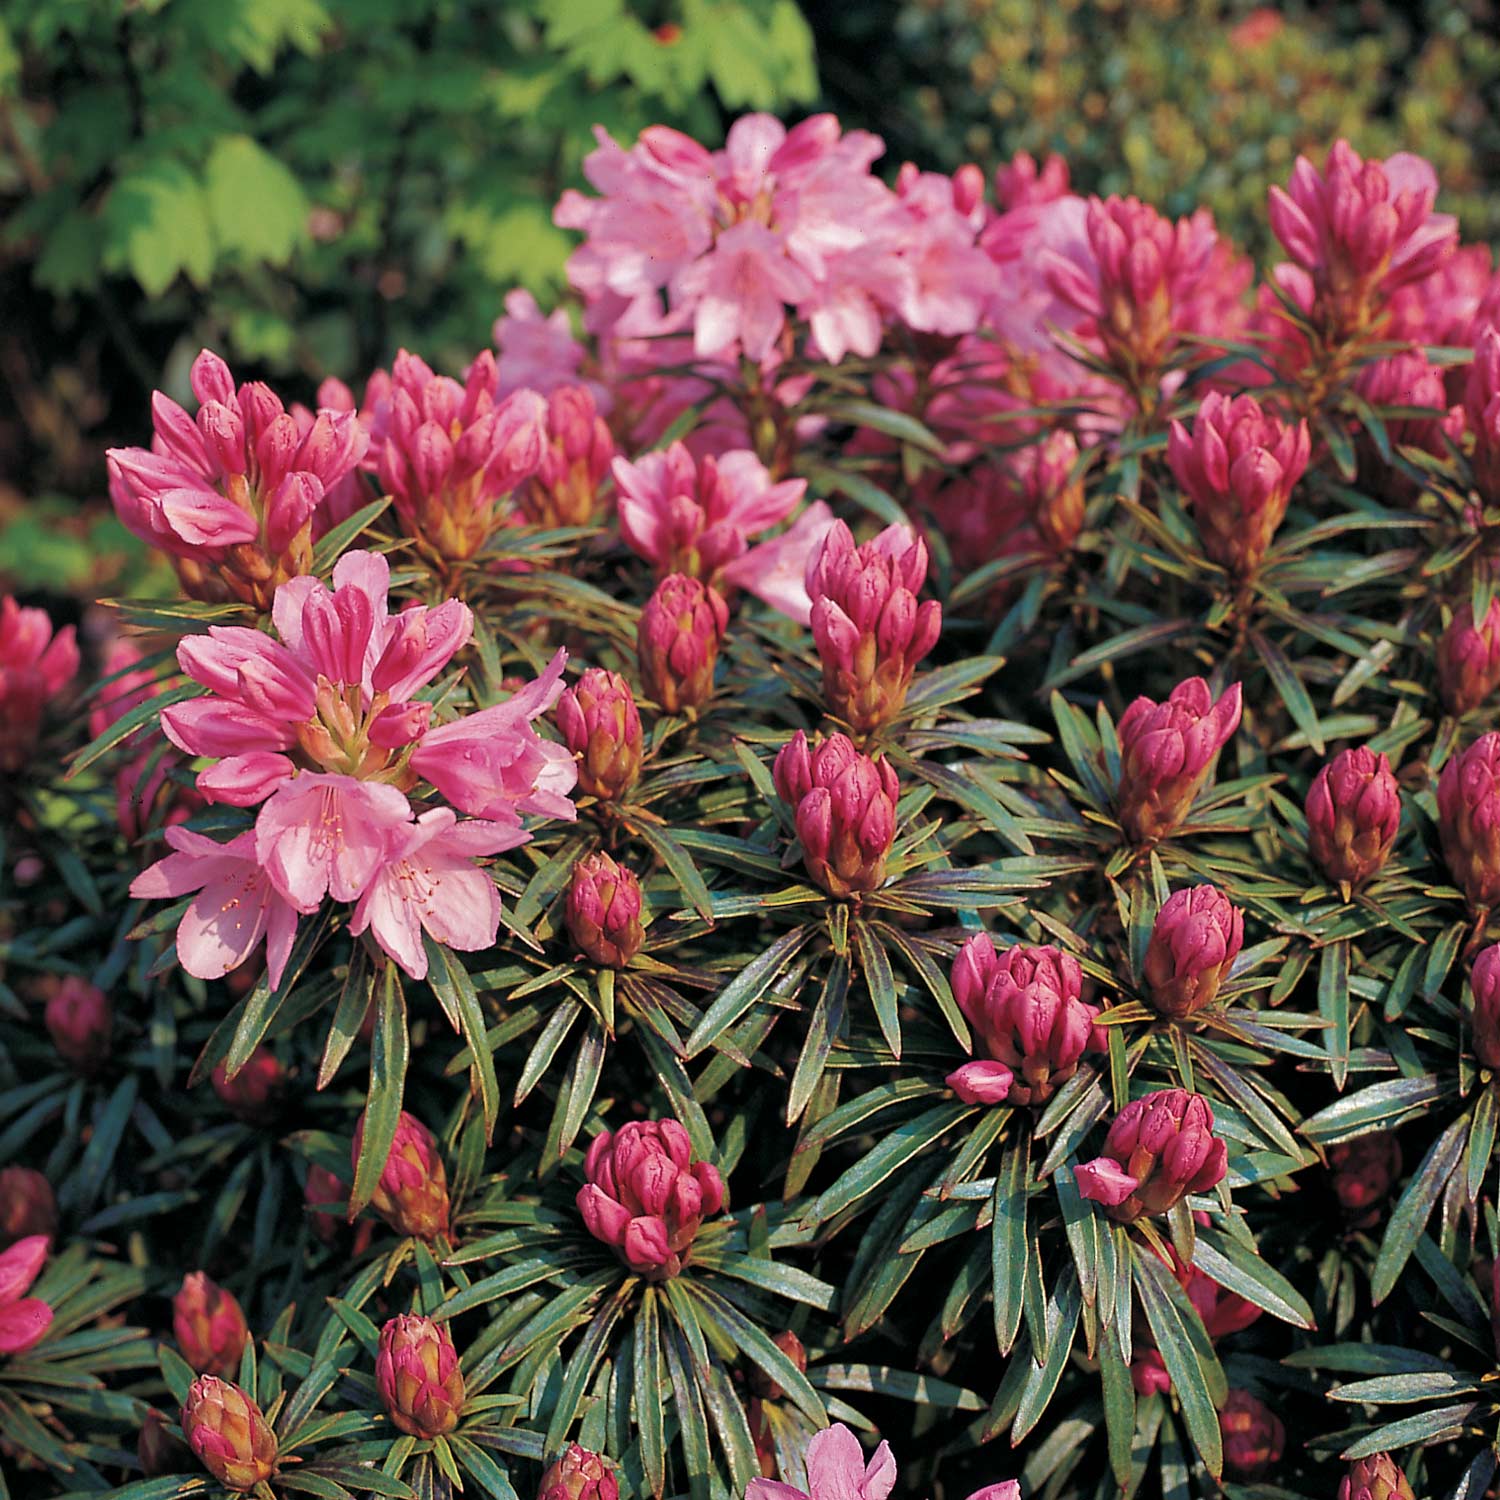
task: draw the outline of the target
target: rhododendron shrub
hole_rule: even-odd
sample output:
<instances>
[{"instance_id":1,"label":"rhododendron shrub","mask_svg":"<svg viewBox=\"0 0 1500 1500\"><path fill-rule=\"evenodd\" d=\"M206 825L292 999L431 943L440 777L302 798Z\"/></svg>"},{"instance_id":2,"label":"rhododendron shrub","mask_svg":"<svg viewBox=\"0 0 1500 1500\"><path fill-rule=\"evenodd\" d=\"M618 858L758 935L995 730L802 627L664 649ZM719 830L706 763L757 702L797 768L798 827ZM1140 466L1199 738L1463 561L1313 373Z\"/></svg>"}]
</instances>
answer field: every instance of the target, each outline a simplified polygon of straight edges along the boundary
<instances>
[{"instance_id":1,"label":"rhododendron shrub","mask_svg":"<svg viewBox=\"0 0 1500 1500\"><path fill-rule=\"evenodd\" d=\"M0 803L0 1450L22 1493L341 1495L750 1500L1217 1494L1221 1480L1295 1493L1483 1495L1494 1481L1500 1087L1499 300L1478 247L1460 245L1431 166L1338 143L1296 165L1265 211L1286 257L1260 277L1203 209L1077 194L1061 160L886 170L879 139L820 114L793 125L750 114L717 146L655 125L631 140L603 131L555 218L575 238L564 304L507 298L489 351L449 368L407 348L377 372L325 371L315 410L199 356L193 412L160 398L145 447L114 452L108 477L121 518L173 563L185 597L114 601L82 631L8 598L0 625Z\"/></svg>"}]
</instances>

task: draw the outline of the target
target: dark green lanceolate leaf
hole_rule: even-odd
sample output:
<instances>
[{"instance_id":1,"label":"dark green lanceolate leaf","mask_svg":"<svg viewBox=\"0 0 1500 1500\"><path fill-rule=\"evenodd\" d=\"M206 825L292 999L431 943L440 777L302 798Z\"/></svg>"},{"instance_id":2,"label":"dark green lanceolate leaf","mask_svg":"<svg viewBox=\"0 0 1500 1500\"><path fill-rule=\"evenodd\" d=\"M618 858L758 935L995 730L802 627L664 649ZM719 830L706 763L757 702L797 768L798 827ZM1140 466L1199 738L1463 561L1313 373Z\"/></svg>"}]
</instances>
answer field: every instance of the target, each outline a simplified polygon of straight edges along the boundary
<instances>
[{"instance_id":1,"label":"dark green lanceolate leaf","mask_svg":"<svg viewBox=\"0 0 1500 1500\"><path fill-rule=\"evenodd\" d=\"M846 958L837 958L830 967L817 1003L814 1007L789 1090L786 1112L787 1124L795 1123L806 1108L822 1076L834 1043L844 1029L849 986L849 967Z\"/></svg>"},{"instance_id":2,"label":"dark green lanceolate leaf","mask_svg":"<svg viewBox=\"0 0 1500 1500\"><path fill-rule=\"evenodd\" d=\"M326 532L314 547L310 571L316 575L323 576L330 572L337 561L360 535L380 518L390 506L393 497L387 495L379 498L360 508Z\"/></svg>"},{"instance_id":3,"label":"dark green lanceolate leaf","mask_svg":"<svg viewBox=\"0 0 1500 1500\"><path fill-rule=\"evenodd\" d=\"M901 1053L901 1031L894 975L879 934L863 921L856 921L852 928L856 958L886 1043L894 1057L899 1060Z\"/></svg>"},{"instance_id":4,"label":"dark green lanceolate leaf","mask_svg":"<svg viewBox=\"0 0 1500 1500\"><path fill-rule=\"evenodd\" d=\"M440 1001L450 1021L466 1041L472 1062L472 1074L478 1086L487 1136L492 1137L499 1114L501 1102L493 1055L487 1043L485 1018L470 974L459 955L424 934L424 944L428 960L428 982Z\"/></svg>"},{"instance_id":5,"label":"dark green lanceolate leaf","mask_svg":"<svg viewBox=\"0 0 1500 1500\"><path fill-rule=\"evenodd\" d=\"M1219 1284L1284 1322L1306 1329L1315 1329L1316 1321L1311 1307L1285 1277L1231 1236L1211 1228L1201 1227L1196 1232L1196 1252L1192 1263Z\"/></svg>"},{"instance_id":6,"label":"dark green lanceolate leaf","mask_svg":"<svg viewBox=\"0 0 1500 1500\"><path fill-rule=\"evenodd\" d=\"M378 1008L371 1046L370 1069L362 1139L350 1194L350 1214L357 1213L369 1204L388 1159L402 1110L410 1044L403 987L396 965L388 960L376 985Z\"/></svg>"},{"instance_id":7,"label":"dark green lanceolate leaf","mask_svg":"<svg viewBox=\"0 0 1500 1500\"><path fill-rule=\"evenodd\" d=\"M1393 1288L1402 1269L1416 1247L1438 1198L1460 1159L1470 1123L1463 1116L1453 1121L1427 1152L1421 1164L1408 1183L1391 1214L1371 1276L1371 1297L1377 1303L1383 1301Z\"/></svg>"},{"instance_id":8,"label":"dark green lanceolate leaf","mask_svg":"<svg viewBox=\"0 0 1500 1500\"><path fill-rule=\"evenodd\" d=\"M1008 1354L1014 1346L1019 1331L1023 1305L1026 1261L1032 1247L1027 1228L1030 1167L1030 1133L1022 1131L1003 1157L993 1190L991 1245L991 1273L995 1338L1001 1354Z\"/></svg>"},{"instance_id":9,"label":"dark green lanceolate leaf","mask_svg":"<svg viewBox=\"0 0 1500 1500\"><path fill-rule=\"evenodd\" d=\"M787 973L792 961L813 935L814 929L809 926L796 928L780 937L761 955L740 971L704 1014L684 1043L684 1056L690 1060L711 1045L775 988L779 980Z\"/></svg>"}]
</instances>

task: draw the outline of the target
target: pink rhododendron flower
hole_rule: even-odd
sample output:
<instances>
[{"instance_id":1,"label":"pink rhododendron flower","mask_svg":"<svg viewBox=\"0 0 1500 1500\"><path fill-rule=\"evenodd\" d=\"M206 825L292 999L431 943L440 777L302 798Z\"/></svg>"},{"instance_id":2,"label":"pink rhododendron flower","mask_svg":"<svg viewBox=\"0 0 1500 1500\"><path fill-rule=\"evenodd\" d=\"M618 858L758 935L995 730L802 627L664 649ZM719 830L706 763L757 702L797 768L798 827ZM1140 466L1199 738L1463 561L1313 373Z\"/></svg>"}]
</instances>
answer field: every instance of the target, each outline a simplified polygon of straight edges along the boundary
<instances>
[{"instance_id":1,"label":"pink rhododendron flower","mask_svg":"<svg viewBox=\"0 0 1500 1500\"><path fill-rule=\"evenodd\" d=\"M245 961L264 937L267 941L267 976L272 987L278 986L291 949L298 918L297 909L278 893L255 851L256 832L251 828L225 844L181 827L169 827L164 835L173 852L137 876L130 886L131 896L171 900L195 891L199 893L181 920L177 933L177 951L184 970L202 979L219 979Z\"/></svg>"},{"instance_id":2,"label":"pink rhododendron flower","mask_svg":"<svg viewBox=\"0 0 1500 1500\"><path fill-rule=\"evenodd\" d=\"M315 517L328 491L356 469L365 453L370 437L352 411L320 411L304 429L268 386L255 381L237 387L224 360L204 349L192 365L191 384L200 405L195 418L159 391L153 397L154 438L151 449L113 448L107 456L111 496L120 519L135 534L172 557L185 591L192 597L218 601L234 599L266 609L278 584L309 571Z\"/></svg>"},{"instance_id":3,"label":"pink rhododendron flower","mask_svg":"<svg viewBox=\"0 0 1500 1500\"><path fill-rule=\"evenodd\" d=\"M14 1355L31 1348L45 1335L53 1320L53 1309L42 1299L24 1296L45 1265L49 1243L46 1235L32 1235L21 1239L0 1255L0 1355Z\"/></svg>"},{"instance_id":4,"label":"pink rhododendron flower","mask_svg":"<svg viewBox=\"0 0 1500 1500\"><path fill-rule=\"evenodd\" d=\"M460 822L449 808L432 808L399 830L388 842L381 863L357 904L349 930L356 936L368 930L411 978L425 978L428 966L422 931L451 949L477 952L494 945L500 918L500 897L491 878L473 864L475 858L517 846L528 837L519 827L473 820Z\"/></svg>"},{"instance_id":5,"label":"pink rhododendron flower","mask_svg":"<svg viewBox=\"0 0 1500 1500\"><path fill-rule=\"evenodd\" d=\"M504 396L526 387L546 397L562 385L585 383L602 411L608 412L611 401L607 387L596 381L580 380L588 356L586 348L574 335L567 311L560 308L544 315L532 294L524 289L514 289L504 297L504 314L494 323L493 336L499 351L497 359L497 393Z\"/></svg>"},{"instance_id":6,"label":"pink rhododendron flower","mask_svg":"<svg viewBox=\"0 0 1500 1500\"><path fill-rule=\"evenodd\" d=\"M1011 210L1056 200L1069 192L1070 174L1066 160L1052 153L1040 168L1029 153L1023 151L1015 154L1010 161L997 169L995 175L995 197L1005 210Z\"/></svg>"},{"instance_id":7,"label":"pink rhododendron flower","mask_svg":"<svg viewBox=\"0 0 1500 1500\"><path fill-rule=\"evenodd\" d=\"M43 609L20 607L12 596L0 597L0 772L13 774L26 768L38 740L44 709L75 677L81 662L73 626L54 632L51 620Z\"/></svg>"},{"instance_id":8,"label":"pink rhododendron flower","mask_svg":"<svg viewBox=\"0 0 1500 1500\"><path fill-rule=\"evenodd\" d=\"M859 1440L847 1426L836 1424L814 1434L808 1445L805 1460L808 1487L806 1491L784 1482L759 1478L749 1481L745 1500L887 1500L897 1481L896 1462L887 1443L881 1442L867 1463Z\"/></svg>"}]
</instances>

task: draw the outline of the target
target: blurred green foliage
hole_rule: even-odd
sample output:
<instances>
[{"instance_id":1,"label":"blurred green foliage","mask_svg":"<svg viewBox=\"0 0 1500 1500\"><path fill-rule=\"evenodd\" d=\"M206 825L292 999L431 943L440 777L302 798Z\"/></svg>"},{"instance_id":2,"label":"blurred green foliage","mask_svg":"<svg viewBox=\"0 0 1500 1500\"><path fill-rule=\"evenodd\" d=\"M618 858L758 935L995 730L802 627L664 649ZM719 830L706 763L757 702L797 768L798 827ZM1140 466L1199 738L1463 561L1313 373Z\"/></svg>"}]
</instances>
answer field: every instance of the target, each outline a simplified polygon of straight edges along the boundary
<instances>
[{"instance_id":1,"label":"blurred green foliage","mask_svg":"<svg viewBox=\"0 0 1500 1500\"><path fill-rule=\"evenodd\" d=\"M1270 6L1218 0L875 0L866 6L809 0L808 11L819 30L824 90L844 112L876 123L896 156L948 171L969 159L991 168L1018 150L1064 154L1080 191L1134 193L1176 215L1206 203L1236 240L1263 257L1273 252L1263 208L1268 185L1285 181L1298 151L1320 158L1340 134L1369 156L1411 150L1432 160L1444 185L1443 206L1458 213L1466 239L1500 238L1500 13L1491 0L1436 0L1400 7L1377 0Z\"/></svg>"}]
</instances>

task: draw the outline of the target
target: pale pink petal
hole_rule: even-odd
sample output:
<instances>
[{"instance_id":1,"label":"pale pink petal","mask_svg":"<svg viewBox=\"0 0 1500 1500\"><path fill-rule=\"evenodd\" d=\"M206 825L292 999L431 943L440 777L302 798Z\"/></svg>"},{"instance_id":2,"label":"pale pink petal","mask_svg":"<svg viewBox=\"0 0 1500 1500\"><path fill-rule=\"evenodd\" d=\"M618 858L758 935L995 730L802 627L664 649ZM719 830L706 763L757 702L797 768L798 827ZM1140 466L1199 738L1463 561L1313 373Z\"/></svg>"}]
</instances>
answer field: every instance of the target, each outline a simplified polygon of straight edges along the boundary
<instances>
[{"instance_id":1,"label":"pale pink petal","mask_svg":"<svg viewBox=\"0 0 1500 1500\"><path fill-rule=\"evenodd\" d=\"M1113 1158L1101 1157L1091 1162L1078 1165L1074 1170L1076 1183L1081 1197L1110 1206L1116 1206L1128 1199L1140 1185L1139 1180L1127 1172Z\"/></svg>"}]
</instances>

